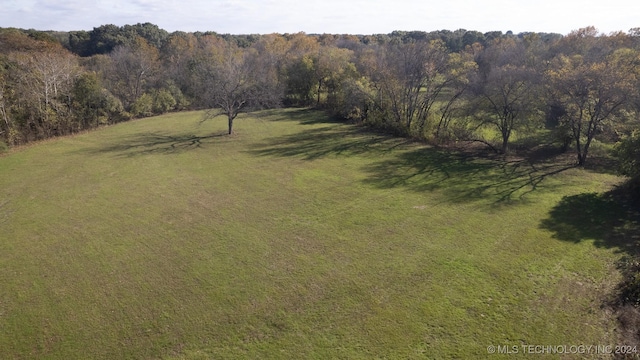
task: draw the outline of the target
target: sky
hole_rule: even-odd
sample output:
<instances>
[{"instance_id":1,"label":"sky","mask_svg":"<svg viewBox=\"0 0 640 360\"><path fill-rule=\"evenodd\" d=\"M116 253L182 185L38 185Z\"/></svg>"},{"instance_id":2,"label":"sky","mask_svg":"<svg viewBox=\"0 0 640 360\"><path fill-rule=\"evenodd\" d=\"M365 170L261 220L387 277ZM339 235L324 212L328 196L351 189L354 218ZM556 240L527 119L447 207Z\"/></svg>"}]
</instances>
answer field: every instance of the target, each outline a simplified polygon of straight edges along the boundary
<instances>
[{"instance_id":1,"label":"sky","mask_svg":"<svg viewBox=\"0 0 640 360\"><path fill-rule=\"evenodd\" d=\"M415 30L424 31L465 29L478 31L549 32L566 34L573 30L593 25L602 33L627 30L640 26L640 1L636 0L435 0L207 0L0 0L0 27L58 31L89 30L106 24L123 25L150 22L167 31L214 31L218 33L245 34L292 33L372 34L389 33L395 30L411 31Z\"/></svg>"}]
</instances>

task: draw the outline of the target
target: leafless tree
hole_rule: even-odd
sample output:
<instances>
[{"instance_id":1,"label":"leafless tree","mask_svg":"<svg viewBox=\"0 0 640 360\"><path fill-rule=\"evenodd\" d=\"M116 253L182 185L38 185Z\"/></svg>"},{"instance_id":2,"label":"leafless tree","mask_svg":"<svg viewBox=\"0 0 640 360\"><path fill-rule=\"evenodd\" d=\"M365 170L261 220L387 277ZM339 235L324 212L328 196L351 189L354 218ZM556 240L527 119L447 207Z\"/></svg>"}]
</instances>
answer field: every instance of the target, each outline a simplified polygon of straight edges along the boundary
<instances>
[{"instance_id":1,"label":"leafless tree","mask_svg":"<svg viewBox=\"0 0 640 360\"><path fill-rule=\"evenodd\" d=\"M374 87L378 90L377 103L379 108L386 108L398 129L403 133L424 136L424 129L432 112L432 108L443 89L455 79L449 71L449 56L442 42L438 41L431 42L420 42L405 44L395 44L380 48L370 74Z\"/></svg>"},{"instance_id":2,"label":"leafless tree","mask_svg":"<svg viewBox=\"0 0 640 360\"><path fill-rule=\"evenodd\" d=\"M509 140L514 130L529 125L529 117L535 112L538 98L540 81L538 72L527 64L524 46L512 39L507 39L496 43L486 49L485 56L480 62L481 71L476 78L473 85L471 94L474 98L472 102L471 110L481 125L488 124L493 125L500 132L502 143L500 148L502 153L508 152Z\"/></svg>"},{"instance_id":3,"label":"leafless tree","mask_svg":"<svg viewBox=\"0 0 640 360\"><path fill-rule=\"evenodd\" d=\"M211 109L205 113L205 119L215 117L219 115L226 115L228 122L228 133L232 134L234 120L240 113L260 108L274 107L279 105L282 95L282 91L271 69L260 61L261 59L253 49L243 50L234 45L226 43L220 43L219 56L210 57L207 61L200 64L200 74L203 80L203 91L206 102Z\"/></svg>"},{"instance_id":4,"label":"leafless tree","mask_svg":"<svg viewBox=\"0 0 640 360\"><path fill-rule=\"evenodd\" d=\"M142 38L137 38L137 41L130 45L121 45L115 48L111 54L112 64L108 78L112 92L121 100L127 109L144 93L146 87L151 82L158 71L159 63L158 56L158 50L150 45Z\"/></svg>"}]
</instances>

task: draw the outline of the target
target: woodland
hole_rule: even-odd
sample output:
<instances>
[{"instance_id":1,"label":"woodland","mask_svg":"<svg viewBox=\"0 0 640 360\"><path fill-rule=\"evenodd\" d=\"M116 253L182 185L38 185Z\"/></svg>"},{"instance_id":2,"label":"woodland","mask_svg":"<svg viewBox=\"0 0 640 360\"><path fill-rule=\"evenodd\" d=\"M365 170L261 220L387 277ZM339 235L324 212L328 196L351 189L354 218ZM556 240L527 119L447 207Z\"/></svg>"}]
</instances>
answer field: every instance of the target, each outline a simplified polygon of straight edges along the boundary
<instances>
[{"instance_id":1,"label":"woodland","mask_svg":"<svg viewBox=\"0 0 640 360\"><path fill-rule=\"evenodd\" d=\"M556 143L562 151L574 151L577 165L585 165L593 142L613 144L628 137L625 154L635 148L640 83L640 29L601 35L594 27L586 27L567 34L459 31L409 32L400 31L377 35L287 34L241 35L175 32L169 33L150 23L123 26L103 25L90 31L55 32L15 29L0 29L0 137L5 147L77 132L130 119L189 109L211 109L209 116L226 115L230 134L236 114L254 109L284 106L310 106L325 109L336 117L396 134L439 144L461 141L480 141L498 153L508 153L515 136L543 132L546 136L528 142ZM622 166L628 174L634 165Z\"/></svg>"}]
</instances>

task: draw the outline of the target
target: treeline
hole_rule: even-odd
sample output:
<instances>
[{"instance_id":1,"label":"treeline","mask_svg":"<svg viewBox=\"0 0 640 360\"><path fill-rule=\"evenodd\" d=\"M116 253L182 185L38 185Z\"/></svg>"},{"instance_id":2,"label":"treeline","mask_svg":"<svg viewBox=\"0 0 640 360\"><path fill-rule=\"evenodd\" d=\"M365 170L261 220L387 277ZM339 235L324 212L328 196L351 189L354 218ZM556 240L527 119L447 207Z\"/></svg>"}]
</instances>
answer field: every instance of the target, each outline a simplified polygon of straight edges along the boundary
<instances>
[{"instance_id":1,"label":"treeline","mask_svg":"<svg viewBox=\"0 0 640 360\"><path fill-rule=\"evenodd\" d=\"M577 163L585 163L594 140L614 142L621 140L636 128L640 106L640 29L604 35L589 27L568 34L480 32L463 30L426 32L418 31L371 35L294 34L232 35L206 33L166 32L151 23L124 26L104 25L90 31L54 32L0 28L0 139L9 146L71 133L106 124L183 109L218 109L229 118L229 132L238 113L252 108L284 106L313 106L327 109L335 116L399 134L435 142L462 140L481 140L501 152L508 152L514 134L549 129L559 147L575 150ZM498 135L499 141L482 137L487 129Z\"/></svg>"}]
</instances>

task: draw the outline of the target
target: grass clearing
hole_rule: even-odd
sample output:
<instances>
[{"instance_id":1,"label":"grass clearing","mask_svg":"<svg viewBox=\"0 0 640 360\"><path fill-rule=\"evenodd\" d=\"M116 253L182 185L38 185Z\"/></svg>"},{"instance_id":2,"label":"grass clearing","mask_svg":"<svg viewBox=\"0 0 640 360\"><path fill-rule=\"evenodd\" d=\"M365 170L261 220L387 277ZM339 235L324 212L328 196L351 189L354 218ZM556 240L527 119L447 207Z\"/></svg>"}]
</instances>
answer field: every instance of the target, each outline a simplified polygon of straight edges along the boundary
<instances>
[{"instance_id":1,"label":"grass clearing","mask_svg":"<svg viewBox=\"0 0 640 360\"><path fill-rule=\"evenodd\" d=\"M489 345L556 344L615 344L615 320L600 308L603 296L616 284L614 262L620 255L616 246L594 246L598 239L583 233L569 242L544 223L564 196L606 191L621 180L615 176L572 168L553 162L533 164L517 159L506 162L451 153L330 121L319 111L288 109L244 115L235 122L236 134L226 137L224 120L201 122L199 112L178 113L126 123L89 133L29 146L0 158L0 353L9 358L153 358L157 359L260 358L483 358Z\"/></svg>"}]
</instances>

